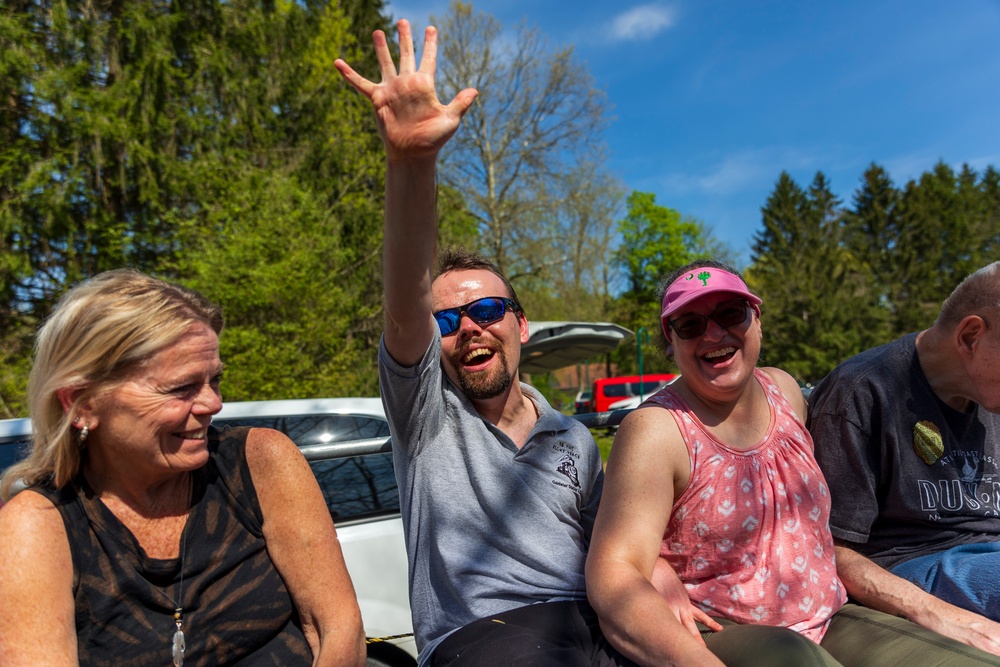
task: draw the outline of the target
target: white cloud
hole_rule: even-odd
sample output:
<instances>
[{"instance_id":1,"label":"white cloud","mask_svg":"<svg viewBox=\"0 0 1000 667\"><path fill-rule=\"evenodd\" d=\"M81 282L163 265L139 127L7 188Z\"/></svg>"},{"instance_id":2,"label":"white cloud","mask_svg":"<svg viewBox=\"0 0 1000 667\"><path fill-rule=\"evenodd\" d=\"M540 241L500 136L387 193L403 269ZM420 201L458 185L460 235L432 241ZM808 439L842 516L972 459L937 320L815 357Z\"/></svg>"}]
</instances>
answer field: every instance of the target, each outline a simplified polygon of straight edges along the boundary
<instances>
[{"instance_id":1,"label":"white cloud","mask_svg":"<svg viewBox=\"0 0 1000 667\"><path fill-rule=\"evenodd\" d=\"M789 147L770 147L740 151L725 156L701 167L691 167L689 171L673 171L659 175L659 182L667 191L682 195L715 196L728 196L769 187L774 183L782 169L793 173L801 171L807 172L819 162L813 153Z\"/></svg>"},{"instance_id":2,"label":"white cloud","mask_svg":"<svg viewBox=\"0 0 1000 667\"><path fill-rule=\"evenodd\" d=\"M665 29L675 24L675 14L672 9L662 5L654 4L647 4L635 7L615 17L611 27L611 38L616 41L637 40L649 40Z\"/></svg>"}]
</instances>

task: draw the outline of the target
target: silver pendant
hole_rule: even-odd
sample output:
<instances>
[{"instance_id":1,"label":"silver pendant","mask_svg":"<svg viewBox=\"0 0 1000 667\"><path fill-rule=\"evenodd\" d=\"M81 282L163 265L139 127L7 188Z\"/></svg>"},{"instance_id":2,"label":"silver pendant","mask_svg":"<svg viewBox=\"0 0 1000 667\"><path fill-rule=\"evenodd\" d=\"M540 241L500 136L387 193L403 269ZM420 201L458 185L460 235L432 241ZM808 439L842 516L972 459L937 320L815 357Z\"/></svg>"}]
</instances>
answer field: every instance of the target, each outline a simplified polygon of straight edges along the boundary
<instances>
[{"instance_id":1,"label":"silver pendant","mask_svg":"<svg viewBox=\"0 0 1000 667\"><path fill-rule=\"evenodd\" d=\"M180 629L180 624L178 624L178 628L173 637L172 652L174 667L183 667L184 661L184 654L186 647L184 634Z\"/></svg>"}]
</instances>

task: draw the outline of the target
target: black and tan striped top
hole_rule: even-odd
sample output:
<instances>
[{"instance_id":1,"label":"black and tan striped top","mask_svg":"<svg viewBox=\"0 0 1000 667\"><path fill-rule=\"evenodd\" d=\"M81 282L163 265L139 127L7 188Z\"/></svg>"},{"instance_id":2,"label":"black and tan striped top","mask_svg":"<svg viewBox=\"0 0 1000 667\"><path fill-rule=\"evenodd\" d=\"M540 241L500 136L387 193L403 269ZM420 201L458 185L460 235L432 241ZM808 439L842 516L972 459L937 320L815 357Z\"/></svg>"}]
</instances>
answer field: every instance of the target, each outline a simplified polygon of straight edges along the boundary
<instances>
[{"instance_id":1,"label":"black and tan striped top","mask_svg":"<svg viewBox=\"0 0 1000 667\"><path fill-rule=\"evenodd\" d=\"M246 428L209 430L210 462L195 475L192 509L184 529L183 586L184 629L186 640L185 665L311 665L311 654L286 587L268 556L261 528L262 515L245 458ZM97 499L82 475L58 492L51 489L37 489L56 504L64 519L73 557L76 622L80 665L123 667L172 664L173 613L181 582L181 559L160 560L148 558L130 531Z\"/></svg>"}]
</instances>

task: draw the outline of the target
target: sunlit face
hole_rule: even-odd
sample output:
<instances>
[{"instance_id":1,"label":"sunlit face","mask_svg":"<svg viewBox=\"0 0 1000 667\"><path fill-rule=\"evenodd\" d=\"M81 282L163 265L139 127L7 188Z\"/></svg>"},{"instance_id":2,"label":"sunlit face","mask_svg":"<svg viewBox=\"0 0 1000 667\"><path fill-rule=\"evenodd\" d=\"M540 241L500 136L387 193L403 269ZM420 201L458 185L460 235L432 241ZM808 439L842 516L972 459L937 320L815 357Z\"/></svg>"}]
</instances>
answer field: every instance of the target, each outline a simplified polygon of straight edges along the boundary
<instances>
[{"instance_id":1,"label":"sunlit face","mask_svg":"<svg viewBox=\"0 0 1000 667\"><path fill-rule=\"evenodd\" d=\"M520 346L528 340L527 320L508 310L502 319L487 325L478 325L463 312L458 331L442 338L442 363L447 376L472 400L485 400L502 395L516 379L520 355ZM509 297L504 281L488 270L462 270L444 273L434 281L432 289L434 311L461 306L484 297Z\"/></svg>"},{"instance_id":2,"label":"sunlit face","mask_svg":"<svg viewBox=\"0 0 1000 667\"><path fill-rule=\"evenodd\" d=\"M207 324L199 323L191 326L182 338L159 352L121 384L95 400L89 421L93 422L87 444L95 456L123 458L137 474L159 474L197 469L208 462L206 431L214 414L218 413L222 406L219 384L222 372L217 335Z\"/></svg>"},{"instance_id":3,"label":"sunlit face","mask_svg":"<svg viewBox=\"0 0 1000 667\"><path fill-rule=\"evenodd\" d=\"M682 374L684 383L695 393L707 399L723 400L740 391L752 375L760 354L761 340L760 322L752 308L746 321L725 329L709 317L704 334L685 340L671 332L671 341L675 360ZM686 305L671 315L671 319L690 313L707 316L713 312L719 304L734 300L734 294L722 292L708 295Z\"/></svg>"}]
</instances>

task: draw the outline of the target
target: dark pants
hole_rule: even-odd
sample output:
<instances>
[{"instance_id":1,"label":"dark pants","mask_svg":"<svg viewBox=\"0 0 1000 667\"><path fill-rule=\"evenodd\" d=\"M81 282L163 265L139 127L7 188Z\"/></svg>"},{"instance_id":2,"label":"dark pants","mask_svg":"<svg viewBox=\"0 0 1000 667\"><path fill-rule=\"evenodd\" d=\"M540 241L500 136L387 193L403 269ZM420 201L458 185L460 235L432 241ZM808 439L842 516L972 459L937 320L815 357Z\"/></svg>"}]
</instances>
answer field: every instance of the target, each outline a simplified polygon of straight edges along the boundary
<instances>
[{"instance_id":1,"label":"dark pants","mask_svg":"<svg viewBox=\"0 0 1000 667\"><path fill-rule=\"evenodd\" d=\"M703 627L702 635L709 649L729 667L898 667L980 667L986 665L1000 667L1000 659L916 625L910 621L849 603L835 615L821 646L787 628L735 624L722 620L723 631L712 632ZM449 635L430 658L430 667L635 667L633 663L611 647L601 633L595 613L585 601L542 603L523 607L475 621Z\"/></svg>"},{"instance_id":2,"label":"dark pants","mask_svg":"<svg viewBox=\"0 0 1000 667\"><path fill-rule=\"evenodd\" d=\"M772 656L763 664L782 665L811 665L855 667L981 667L987 665L1000 667L1000 659L963 643L947 638L904 619L854 604L847 604L835 614L820 646L800 635L801 647L785 635L771 636L757 632L769 626L736 625L730 621L720 620L725 629L714 634L702 626L702 635L711 651L731 667L748 653L758 656Z\"/></svg>"},{"instance_id":3,"label":"dark pants","mask_svg":"<svg viewBox=\"0 0 1000 667\"><path fill-rule=\"evenodd\" d=\"M608 645L599 629L596 615L586 601L564 601L533 604L475 621L450 634L436 649L429 662L432 667L510 666L537 667L609 667L633 665Z\"/></svg>"},{"instance_id":4,"label":"dark pants","mask_svg":"<svg viewBox=\"0 0 1000 667\"><path fill-rule=\"evenodd\" d=\"M610 646L600 631L596 614L585 601L534 604L475 621L452 633L437 648L430 660L431 667L631 667L635 664ZM743 626L732 624L722 631L705 637L708 647L729 667L802 667L812 665L838 665L813 642L790 630L767 626Z\"/></svg>"}]
</instances>

